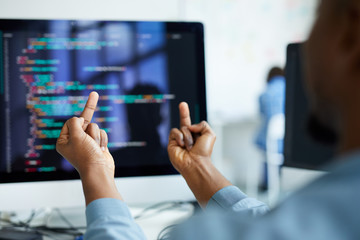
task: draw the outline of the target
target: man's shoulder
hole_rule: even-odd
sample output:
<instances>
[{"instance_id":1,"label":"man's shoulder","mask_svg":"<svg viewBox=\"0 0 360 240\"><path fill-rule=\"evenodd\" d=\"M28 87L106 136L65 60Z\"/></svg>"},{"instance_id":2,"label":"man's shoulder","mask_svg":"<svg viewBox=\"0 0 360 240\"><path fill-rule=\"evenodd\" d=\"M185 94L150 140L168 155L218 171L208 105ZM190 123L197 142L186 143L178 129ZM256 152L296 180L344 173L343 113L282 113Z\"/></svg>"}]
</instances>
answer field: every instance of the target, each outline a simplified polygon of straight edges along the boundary
<instances>
[{"instance_id":1,"label":"man's shoulder","mask_svg":"<svg viewBox=\"0 0 360 240\"><path fill-rule=\"evenodd\" d=\"M330 166L326 168L329 171L324 175L299 191L293 196L298 198L302 201L311 202L321 204L327 203L344 205L348 204L351 199L360 201L360 191L356 191L360 185L360 152L342 156L336 158Z\"/></svg>"}]
</instances>

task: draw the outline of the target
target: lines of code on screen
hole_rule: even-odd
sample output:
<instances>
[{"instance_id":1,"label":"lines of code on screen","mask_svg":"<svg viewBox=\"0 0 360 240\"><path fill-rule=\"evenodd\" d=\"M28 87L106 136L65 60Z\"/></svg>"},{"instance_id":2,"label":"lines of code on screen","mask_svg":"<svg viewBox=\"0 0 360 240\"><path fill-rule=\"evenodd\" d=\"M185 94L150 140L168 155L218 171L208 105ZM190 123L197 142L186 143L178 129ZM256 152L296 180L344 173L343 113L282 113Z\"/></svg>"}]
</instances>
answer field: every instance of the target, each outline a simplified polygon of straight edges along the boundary
<instances>
[{"instance_id":1,"label":"lines of code on screen","mask_svg":"<svg viewBox=\"0 0 360 240\"><path fill-rule=\"evenodd\" d=\"M113 154L117 165L128 166L142 164L147 165L156 163L161 164L166 154L167 135L170 129L169 102L176 97L169 92L167 67L166 44L166 35L160 31L151 32L138 26L127 24L108 24L100 26L85 25L78 29L71 27L57 31L56 27L47 33L31 32L3 32L4 61L5 105L7 143L6 148L6 172L33 172L72 171L73 169L55 150L55 144L65 121L73 116L79 116L85 105L88 94L92 91L97 91L100 97L93 121L109 134L109 147ZM153 28L162 29L160 25ZM154 156L145 158L140 156Z\"/></svg>"}]
</instances>

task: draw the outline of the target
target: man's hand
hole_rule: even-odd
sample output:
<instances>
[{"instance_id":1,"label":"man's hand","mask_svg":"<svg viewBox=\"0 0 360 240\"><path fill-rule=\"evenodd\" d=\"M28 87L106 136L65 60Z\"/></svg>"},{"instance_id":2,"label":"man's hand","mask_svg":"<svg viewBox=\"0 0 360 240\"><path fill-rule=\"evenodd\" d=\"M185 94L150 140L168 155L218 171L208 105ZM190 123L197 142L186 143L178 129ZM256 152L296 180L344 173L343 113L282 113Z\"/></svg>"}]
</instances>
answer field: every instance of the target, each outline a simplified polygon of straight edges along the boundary
<instances>
[{"instance_id":1,"label":"man's hand","mask_svg":"<svg viewBox=\"0 0 360 240\"><path fill-rule=\"evenodd\" d=\"M191 125L191 120L188 106L185 102L179 104L180 118L180 129L172 129L169 136L169 140L168 149L169 157L174 167L182 174L201 206L205 207L210 198L219 190L232 184L212 165L211 156L216 138L215 134L207 122L204 121L199 124Z\"/></svg>"},{"instance_id":2,"label":"man's hand","mask_svg":"<svg viewBox=\"0 0 360 240\"><path fill-rule=\"evenodd\" d=\"M171 130L169 137L168 151L170 159L174 167L181 173L194 167L194 164L199 164L202 162L211 162L211 156L216 138L215 134L210 127L207 122L204 121L200 123L195 125L191 125L191 120L189 110L187 103L183 102L179 105L180 117L180 129L175 128Z\"/></svg>"},{"instance_id":3,"label":"man's hand","mask_svg":"<svg viewBox=\"0 0 360 240\"><path fill-rule=\"evenodd\" d=\"M92 168L103 167L109 171L109 174L114 174L114 162L112 157L107 148L108 138L106 133L104 130L100 130L97 124L91 122L97 103L99 97L96 92L92 92L89 96L88 100L82 113L79 118L75 117L68 120L64 125L57 141L56 148L59 153L70 162L79 173L81 175Z\"/></svg>"},{"instance_id":4,"label":"man's hand","mask_svg":"<svg viewBox=\"0 0 360 240\"><path fill-rule=\"evenodd\" d=\"M56 144L56 150L73 165L78 172L82 180L87 205L88 204L95 199L107 197L121 198L115 187L114 178L114 161L107 147L108 139L106 132L104 130L100 130L97 124L91 122L97 103L99 96L96 92L92 92L89 97L84 109L80 117L74 117L68 120L64 125Z\"/></svg>"}]
</instances>

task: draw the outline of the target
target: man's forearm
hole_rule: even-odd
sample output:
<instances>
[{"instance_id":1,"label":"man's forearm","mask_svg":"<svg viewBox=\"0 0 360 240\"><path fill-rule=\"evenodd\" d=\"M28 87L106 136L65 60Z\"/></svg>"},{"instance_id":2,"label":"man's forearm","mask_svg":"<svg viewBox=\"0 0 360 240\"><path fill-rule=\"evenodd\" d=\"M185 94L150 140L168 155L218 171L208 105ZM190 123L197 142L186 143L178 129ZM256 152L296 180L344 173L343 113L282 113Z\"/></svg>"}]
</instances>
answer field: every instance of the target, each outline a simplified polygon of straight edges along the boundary
<instances>
[{"instance_id":1,"label":"man's forearm","mask_svg":"<svg viewBox=\"0 0 360 240\"><path fill-rule=\"evenodd\" d=\"M181 173L185 179L188 185L194 194L196 198L200 205L204 208L207 204L211 197L217 192L225 187L232 185L231 182L226 179L215 167L210 161L205 160L203 161L199 161L199 163Z\"/></svg>"},{"instance_id":2,"label":"man's forearm","mask_svg":"<svg viewBox=\"0 0 360 240\"><path fill-rule=\"evenodd\" d=\"M115 185L114 177L105 170L100 167L100 168L90 170L85 173L80 174L81 177L86 204L87 205L93 201L102 198L113 198L123 200Z\"/></svg>"}]
</instances>

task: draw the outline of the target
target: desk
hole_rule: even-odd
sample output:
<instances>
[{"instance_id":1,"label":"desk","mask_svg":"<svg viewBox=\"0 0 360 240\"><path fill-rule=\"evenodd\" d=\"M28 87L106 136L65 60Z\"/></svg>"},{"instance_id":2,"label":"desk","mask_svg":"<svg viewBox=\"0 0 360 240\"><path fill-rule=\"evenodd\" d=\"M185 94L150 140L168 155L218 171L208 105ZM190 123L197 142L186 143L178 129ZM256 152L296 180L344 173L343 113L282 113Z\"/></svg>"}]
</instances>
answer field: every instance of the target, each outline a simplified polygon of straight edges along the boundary
<instances>
[{"instance_id":1,"label":"desk","mask_svg":"<svg viewBox=\"0 0 360 240\"><path fill-rule=\"evenodd\" d=\"M154 214L147 214L140 218L135 221L140 225L143 230L148 240L156 240L159 233L166 227L170 225L179 223L191 216L194 210L192 205L183 205L177 208L171 209ZM69 227L61 218L57 212L53 210L53 211L40 215L33 220L31 225L33 226L42 225L46 223L48 227ZM76 208L60 209L61 213L73 226L78 227L86 227L85 211L85 207ZM48 236L44 236L44 240L69 240L75 239L70 236L62 234L52 234ZM145 206L131 206L130 210L133 216L137 215L146 207L147 207L153 204L149 204ZM19 213L17 218L22 220L27 218L30 214L29 211Z\"/></svg>"}]
</instances>

